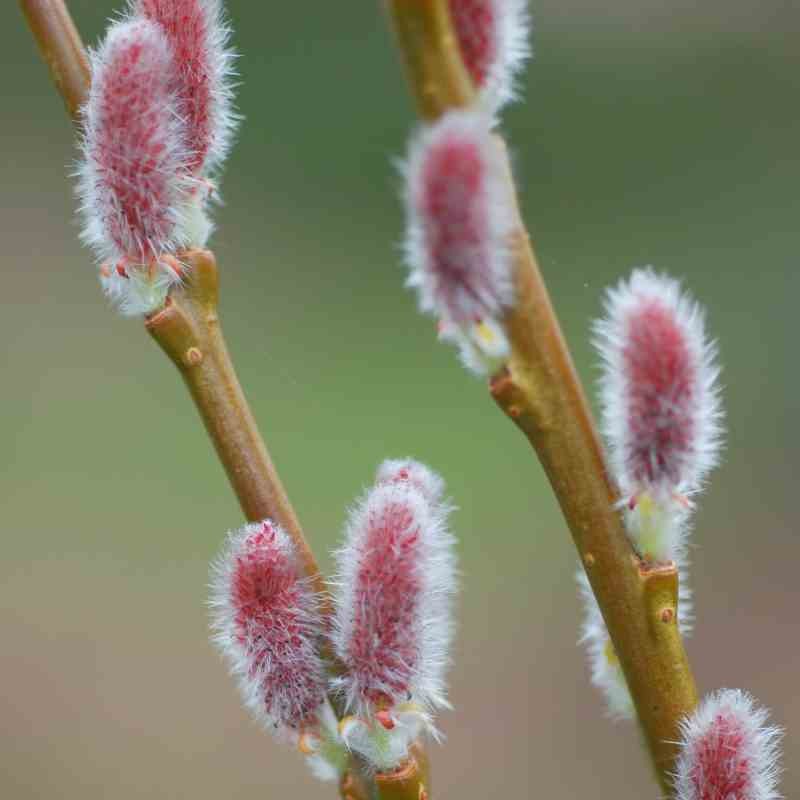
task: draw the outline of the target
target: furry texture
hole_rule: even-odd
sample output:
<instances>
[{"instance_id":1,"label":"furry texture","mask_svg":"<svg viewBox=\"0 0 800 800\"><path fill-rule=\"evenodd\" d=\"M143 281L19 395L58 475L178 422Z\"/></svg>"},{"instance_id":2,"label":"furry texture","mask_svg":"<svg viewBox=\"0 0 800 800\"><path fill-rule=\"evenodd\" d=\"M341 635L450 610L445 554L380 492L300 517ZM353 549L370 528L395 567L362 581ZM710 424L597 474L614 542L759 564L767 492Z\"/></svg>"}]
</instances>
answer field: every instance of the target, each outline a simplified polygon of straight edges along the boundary
<instances>
[{"instance_id":1,"label":"furry texture","mask_svg":"<svg viewBox=\"0 0 800 800\"><path fill-rule=\"evenodd\" d=\"M513 226L514 214L504 176L504 165L491 131L491 121L483 113L453 110L429 127L424 127L411 143L405 170L406 188L407 232L405 250L410 272L407 285L418 289L421 310L435 314L447 326L472 326L486 319L498 319L512 301L512 279L508 240Z\"/></svg>"},{"instance_id":2,"label":"furry texture","mask_svg":"<svg viewBox=\"0 0 800 800\"><path fill-rule=\"evenodd\" d=\"M325 782L338 781L347 769L349 756L348 748L340 735L339 722L328 700L322 704L318 717L318 726L312 731L303 733L300 738L299 749L306 755L306 764L313 775L319 780Z\"/></svg>"},{"instance_id":3,"label":"furry texture","mask_svg":"<svg viewBox=\"0 0 800 800\"><path fill-rule=\"evenodd\" d=\"M376 473L376 485L402 483L406 482L421 493L428 502L433 504L438 503L442 500L444 493L444 481L438 474L422 463L410 458L404 459L386 459L379 467Z\"/></svg>"},{"instance_id":4,"label":"furry texture","mask_svg":"<svg viewBox=\"0 0 800 800\"><path fill-rule=\"evenodd\" d=\"M187 189L181 178L186 168L185 129L172 110L175 100L170 78L175 68L173 56L165 37L157 27L144 21L132 21L112 25L101 48L93 53L91 90L84 112L86 135L84 150L87 171L81 193L93 213L88 222L86 238L99 247L108 259L127 257L142 262L155 257L165 250L163 243L172 241L177 221L175 209Z\"/></svg>"},{"instance_id":5,"label":"furry texture","mask_svg":"<svg viewBox=\"0 0 800 800\"><path fill-rule=\"evenodd\" d=\"M335 688L343 693L348 709L369 720L378 712L409 702L419 703L423 711L447 705L444 678L453 633L452 602L456 587L454 541L445 522L451 507L441 502L431 503L409 480L378 484L367 492L350 513L344 545L337 553L336 607L332 638L337 655L347 667L347 673L336 680Z\"/></svg>"},{"instance_id":6,"label":"furry texture","mask_svg":"<svg viewBox=\"0 0 800 800\"><path fill-rule=\"evenodd\" d=\"M492 115L515 97L515 80L530 52L529 41L529 19L526 0L449 0L450 14L464 63L479 94L480 102Z\"/></svg>"},{"instance_id":7,"label":"furry texture","mask_svg":"<svg viewBox=\"0 0 800 800\"><path fill-rule=\"evenodd\" d=\"M461 326L444 322L439 325L439 340L451 342L458 348L460 360L466 369L479 377L487 377L497 372L505 363L510 353L510 345L502 324L498 321L487 318L476 324Z\"/></svg>"},{"instance_id":8,"label":"furry texture","mask_svg":"<svg viewBox=\"0 0 800 800\"><path fill-rule=\"evenodd\" d=\"M190 245L203 245L210 229L198 204L196 182L189 176L185 123L175 114L174 59L167 39L156 25L144 20L128 20L111 25L103 45L91 54L92 84L87 102L83 109L84 135L81 160L78 166L80 211L84 223L83 240L94 249L100 260L112 263L105 271L104 285L127 313L147 313L159 305L169 285L181 278L161 257Z\"/></svg>"},{"instance_id":9,"label":"furry texture","mask_svg":"<svg viewBox=\"0 0 800 800\"><path fill-rule=\"evenodd\" d=\"M691 506L687 500L679 495L658 496L645 491L636 495L625 503L623 512L626 529L631 542L642 559L649 563L685 562L690 530Z\"/></svg>"},{"instance_id":10,"label":"furry texture","mask_svg":"<svg viewBox=\"0 0 800 800\"><path fill-rule=\"evenodd\" d=\"M298 565L292 542L283 530L269 521L247 525L229 535L225 548L212 568L211 601L214 640L238 681L245 703L259 720L272 729L287 734L318 725L326 690L325 672L319 649L322 635L322 622L316 597L306 579L298 577Z\"/></svg>"},{"instance_id":11,"label":"furry texture","mask_svg":"<svg viewBox=\"0 0 800 800\"><path fill-rule=\"evenodd\" d=\"M608 715L614 719L632 719L636 713L626 681L612 644L599 607L592 591L583 567L579 567L576 577L584 609L584 616L579 643L585 647L590 667L592 684L600 690L605 697Z\"/></svg>"},{"instance_id":12,"label":"furry texture","mask_svg":"<svg viewBox=\"0 0 800 800\"><path fill-rule=\"evenodd\" d=\"M380 720L354 717L346 717L340 724L339 728L341 739L349 750L357 752L372 769L379 772L390 772L408 759L410 748L424 730L431 730L431 725L429 717L411 704L400 705Z\"/></svg>"},{"instance_id":13,"label":"furry texture","mask_svg":"<svg viewBox=\"0 0 800 800\"><path fill-rule=\"evenodd\" d=\"M609 635L608 630L584 569L580 565L575 575L583 607L583 620L579 642L585 649L591 673L591 682L604 695L608 715L613 719L634 719L635 709L623 672ZM688 584L688 564L685 559L678 563L679 579L679 606L678 623L681 634L685 637L690 635L694 619L691 589Z\"/></svg>"},{"instance_id":14,"label":"furry texture","mask_svg":"<svg viewBox=\"0 0 800 800\"><path fill-rule=\"evenodd\" d=\"M648 491L660 503L677 495L689 496L699 490L707 473L717 464L721 441L721 413L717 381L716 346L706 338L703 310L682 291L679 282L648 269L635 269L630 278L607 292L605 317L594 324L595 342L603 361L602 398L604 428L609 447L611 469L626 500Z\"/></svg>"},{"instance_id":15,"label":"furry texture","mask_svg":"<svg viewBox=\"0 0 800 800\"><path fill-rule=\"evenodd\" d=\"M197 175L212 175L221 165L229 151L237 120L233 107L232 75L234 57L229 46L230 30L224 19L221 0L132 0L131 11L158 24L168 38L176 58L177 70L175 89L177 100L176 113L186 122L189 167Z\"/></svg>"},{"instance_id":16,"label":"furry texture","mask_svg":"<svg viewBox=\"0 0 800 800\"><path fill-rule=\"evenodd\" d=\"M778 800L777 784L779 773L779 744L782 731L767 724L768 716L766 710L757 707L751 695L739 690L719 690L706 697L693 715L681 724L682 748L677 763L674 779L677 800Z\"/></svg>"}]
</instances>

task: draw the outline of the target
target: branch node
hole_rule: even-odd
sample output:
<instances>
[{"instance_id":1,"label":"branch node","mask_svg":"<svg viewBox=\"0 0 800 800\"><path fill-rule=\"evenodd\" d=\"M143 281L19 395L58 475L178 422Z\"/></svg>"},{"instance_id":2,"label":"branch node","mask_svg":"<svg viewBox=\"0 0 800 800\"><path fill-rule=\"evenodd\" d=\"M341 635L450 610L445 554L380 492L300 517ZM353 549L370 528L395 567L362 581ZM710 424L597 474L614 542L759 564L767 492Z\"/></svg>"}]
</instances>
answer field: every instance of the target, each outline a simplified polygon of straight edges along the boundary
<instances>
[{"instance_id":1,"label":"branch node","mask_svg":"<svg viewBox=\"0 0 800 800\"><path fill-rule=\"evenodd\" d=\"M196 347L191 347L186 351L185 360L188 366L197 366L202 362L204 355L200 349Z\"/></svg>"}]
</instances>

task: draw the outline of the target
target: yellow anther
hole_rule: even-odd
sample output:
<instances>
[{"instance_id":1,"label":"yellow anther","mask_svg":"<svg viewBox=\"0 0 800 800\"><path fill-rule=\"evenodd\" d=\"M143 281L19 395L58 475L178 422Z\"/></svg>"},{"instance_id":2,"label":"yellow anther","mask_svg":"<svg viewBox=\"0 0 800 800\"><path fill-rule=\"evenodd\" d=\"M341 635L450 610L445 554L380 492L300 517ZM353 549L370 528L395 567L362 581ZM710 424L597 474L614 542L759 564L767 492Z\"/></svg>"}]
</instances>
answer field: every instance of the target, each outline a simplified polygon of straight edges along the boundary
<instances>
[{"instance_id":1,"label":"yellow anther","mask_svg":"<svg viewBox=\"0 0 800 800\"><path fill-rule=\"evenodd\" d=\"M615 650L612 642L610 638L609 638L606 643L604 650L604 654L609 665L613 667L619 667L619 660Z\"/></svg>"},{"instance_id":2,"label":"yellow anther","mask_svg":"<svg viewBox=\"0 0 800 800\"><path fill-rule=\"evenodd\" d=\"M484 322L476 323L475 329L476 337L486 345L491 347L497 343L497 332L490 326Z\"/></svg>"},{"instance_id":3,"label":"yellow anther","mask_svg":"<svg viewBox=\"0 0 800 800\"><path fill-rule=\"evenodd\" d=\"M309 756L314 754L315 750L313 743L313 737L306 733L300 735L297 745L298 750L304 755Z\"/></svg>"}]
</instances>

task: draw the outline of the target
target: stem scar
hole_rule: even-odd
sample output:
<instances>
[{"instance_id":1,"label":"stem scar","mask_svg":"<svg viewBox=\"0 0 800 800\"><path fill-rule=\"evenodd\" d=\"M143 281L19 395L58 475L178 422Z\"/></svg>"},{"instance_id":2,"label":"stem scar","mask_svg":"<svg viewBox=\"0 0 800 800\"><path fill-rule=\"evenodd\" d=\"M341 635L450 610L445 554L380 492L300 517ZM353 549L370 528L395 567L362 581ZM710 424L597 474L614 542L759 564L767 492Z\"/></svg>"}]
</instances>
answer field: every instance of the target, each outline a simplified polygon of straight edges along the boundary
<instances>
[{"instance_id":1,"label":"stem scar","mask_svg":"<svg viewBox=\"0 0 800 800\"><path fill-rule=\"evenodd\" d=\"M190 347L186 352L184 358L188 366L197 366L203 361L204 355L200 349L196 347Z\"/></svg>"}]
</instances>

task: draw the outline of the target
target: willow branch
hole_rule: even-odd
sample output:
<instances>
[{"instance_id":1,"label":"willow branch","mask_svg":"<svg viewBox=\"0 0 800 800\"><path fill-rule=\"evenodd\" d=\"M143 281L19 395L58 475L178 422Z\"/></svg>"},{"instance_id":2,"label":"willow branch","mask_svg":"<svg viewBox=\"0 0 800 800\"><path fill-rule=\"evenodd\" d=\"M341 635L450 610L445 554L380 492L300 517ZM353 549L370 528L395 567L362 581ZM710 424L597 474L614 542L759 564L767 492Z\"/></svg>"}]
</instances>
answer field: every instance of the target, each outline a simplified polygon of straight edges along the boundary
<instances>
[{"instance_id":1,"label":"willow branch","mask_svg":"<svg viewBox=\"0 0 800 800\"><path fill-rule=\"evenodd\" d=\"M39 48L42 58L48 66L53 80L64 101L69 116L76 122L79 117L79 110L87 95L90 79L89 61L79 33L63 0L20 0L20 5Z\"/></svg>"},{"instance_id":2,"label":"willow branch","mask_svg":"<svg viewBox=\"0 0 800 800\"><path fill-rule=\"evenodd\" d=\"M421 744L417 743L410 748L410 757L394 771L372 774L366 765L354 763L354 768L345 775L340 783L340 793L343 800L430 800L430 773L428 756ZM366 771L357 767L367 767Z\"/></svg>"},{"instance_id":3,"label":"willow branch","mask_svg":"<svg viewBox=\"0 0 800 800\"><path fill-rule=\"evenodd\" d=\"M222 333L217 312L218 278L216 263L212 254L206 251L191 251L185 256L192 268L186 285L172 292L164 309L147 320L146 327L175 365L185 381L247 520L256 521L269 517L281 525L294 541L305 574L311 577L317 590L324 593L324 583L313 555L264 444L235 373ZM88 92L90 77L86 52L64 0L20 0L23 11L72 118L77 121L79 108Z\"/></svg>"},{"instance_id":4,"label":"willow branch","mask_svg":"<svg viewBox=\"0 0 800 800\"><path fill-rule=\"evenodd\" d=\"M181 255L191 268L185 284L172 291L164 308L146 319L146 328L179 371L196 406L246 518L251 521L271 518L283 527L294 542L304 573L311 578L324 603L323 612L330 613L330 602L323 578L259 432L235 372L222 332L218 315L218 272L213 253L195 249ZM90 80L89 62L76 27L63 0L20 0L22 9L73 121L79 122L79 110L88 92ZM395 772L370 778L364 775L354 758L340 785L340 792L345 800L367 800L373 796L381 800L428 800L428 762L422 747L413 747L411 758Z\"/></svg>"},{"instance_id":5,"label":"willow branch","mask_svg":"<svg viewBox=\"0 0 800 800\"><path fill-rule=\"evenodd\" d=\"M324 594L325 588L314 557L259 432L238 380L225 343L217 312L218 290L218 274L215 260L211 252L195 250L181 256L190 267L185 285L172 291L164 309L151 316L146 322L146 328L169 357L181 375L199 412L214 447L247 519L251 522L269 518L281 525L293 541L305 574L311 576L317 591Z\"/></svg>"},{"instance_id":6,"label":"willow branch","mask_svg":"<svg viewBox=\"0 0 800 800\"><path fill-rule=\"evenodd\" d=\"M505 369L490 381L490 391L496 402L523 432L537 454L557 498L590 581L621 663L662 788L667 790L677 751L679 721L695 708L698 694L677 625L678 576L674 565L654 570L645 569L630 547L616 503L618 499L606 473L602 450L592 415L531 246L530 239L517 209L512 245L516 302L504 321L512 352ZM420 115L431 122L448 109L470 105L474 92L464 90L464 71L449 20L446 0L387 0ZM510 193L516 196L511 170L507 172Z\"/></svg>"},{"instance_id":7,"label":"willow branch","mask_svg":"<svg viewBox=\"0 0 800 800\"><path fill-rule=\"evenodd\" d=\"M172 292L165 308L147 319L146 327L175 365L186 383L246 518L253 522L269 517L281 525L294 541L305 574L311 577L317 590L327 597L323 580L316 562L259 432L238 380L225 343L217 314L218 274L214 256L208 251L191 251L184 255L191 268L187 283ZM88 92L90 77L86 52L64 0L20 0L23 11L72 118L78 119L78 110Z\"/></svg>"}]
</instances>

